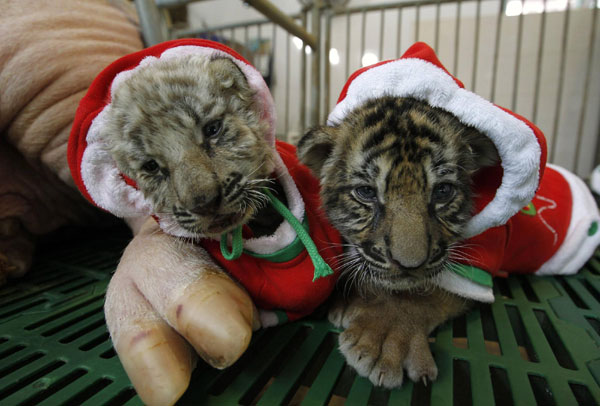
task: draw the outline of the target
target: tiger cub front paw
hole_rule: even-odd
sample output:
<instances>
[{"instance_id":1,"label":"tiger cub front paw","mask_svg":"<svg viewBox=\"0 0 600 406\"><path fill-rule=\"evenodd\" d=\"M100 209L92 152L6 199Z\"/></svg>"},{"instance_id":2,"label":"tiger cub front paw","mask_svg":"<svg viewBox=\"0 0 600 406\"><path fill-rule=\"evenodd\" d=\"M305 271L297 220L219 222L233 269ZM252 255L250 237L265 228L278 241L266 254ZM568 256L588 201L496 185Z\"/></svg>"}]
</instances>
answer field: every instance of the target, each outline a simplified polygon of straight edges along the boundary
<instances>
[{"instance_id":1,"label":"tiger cub front paw","mask_svg":"<svg viewBox=\"0 0 600 406\"><path fill-rule=\"evenodd\" d=\"M437 378L438 370L430 350L427 334L412 323L406 323L402 313L392 311L397 309L386 309L386 305L370 305L364 302L357 300L343 308L333 306L330 315L330 320L335 317L340 325L347 328L339 335L339 349L346 359L347 363L355 369L359 375L366 377L375 385L387 388L394 388L402 385L405 372L412 381L426 383Z\"/></svg>"}]
</instances>

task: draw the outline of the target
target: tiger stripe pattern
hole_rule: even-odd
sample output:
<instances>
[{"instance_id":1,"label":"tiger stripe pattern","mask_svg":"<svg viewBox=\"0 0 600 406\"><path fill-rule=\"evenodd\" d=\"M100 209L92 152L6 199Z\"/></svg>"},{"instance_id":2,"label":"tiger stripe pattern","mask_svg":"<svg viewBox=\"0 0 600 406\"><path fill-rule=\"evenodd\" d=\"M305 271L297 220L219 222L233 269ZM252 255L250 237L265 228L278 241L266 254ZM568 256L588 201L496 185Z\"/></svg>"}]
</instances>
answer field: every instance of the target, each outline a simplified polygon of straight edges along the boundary
<instances>
[{"instance_id":1,"label":"tiger stripe pattern","mask_svg":"<svg viewBox=\"0 0 600 406\"><path fill-rule=\"evenodd\" d=\"M461 232L473 213L471 179L476 171L497 162L497 153L491 141L475 129L462 123L451 114L415 99L389 96L370 100L347 115L343 122L337 126L323 126L311 129L301 140L298 147L298 156L320 178L322 205L332 225L337 228L348 243L348 249L340 267L358 286L393 291L420 287L445 268L452 259L453 247L461 238Z\"/></svg>"}]
</instances>

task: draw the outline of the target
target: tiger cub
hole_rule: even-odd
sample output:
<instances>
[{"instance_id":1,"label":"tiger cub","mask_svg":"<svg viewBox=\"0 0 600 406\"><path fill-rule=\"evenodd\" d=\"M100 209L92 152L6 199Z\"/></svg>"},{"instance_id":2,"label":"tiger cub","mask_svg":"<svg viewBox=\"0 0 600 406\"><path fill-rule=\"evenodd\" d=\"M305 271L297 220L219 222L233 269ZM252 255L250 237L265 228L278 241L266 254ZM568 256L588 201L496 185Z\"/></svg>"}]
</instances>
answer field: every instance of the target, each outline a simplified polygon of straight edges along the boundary
<instances>
[{"instance_id":1,"label":"tiger cub","mask_svg":"<svg viewBox=\"0 0 600 406\"><path fill-rule=\"evenodd\" d=\"M171 222L174 228L181 228L189 235L218 237L235 226L252 220L260 209L268 210L273 224L269 224L269 230L277 225L281 218L264 207L265 198L261 191L264 186L271 183L269 179L274 167L272 149L264 139L268 124L263 120L254 100L254 91L239 68L228 58L208 58L197 56L186 58L171 58L146 66L115 90L104 133L112 156L121 172L132 178L157 212Z\"/></svg>"},{"instance_id":2,"label":"tiger cub","mask_svg":"<svg viewBox=\"0 0 600 406\"><path fill-rule=\"evenodd\" d=\"M345 329L340 336L340 349L350 365L377 385L393 387L403 384L403 367L413 381L437 378L437 369L429 348L428 335L436 326L466 310L469 305L468 301L438 288L432 281L453 261L453 246L459 242L462 230L471 217L472 209L471 177L479 169L497 163L498 155L492 142L475 129L463 124L452 115L416 99L387 96L371 100L347 115L340 125L312 128L301 140L298 147L298 156L321 180L322 204L332 225L338 229L347 243L345 257L340 264L345 278L347 294L336 302L330 312L330 320L336 325Z\"/></svg>"}]
</instances>

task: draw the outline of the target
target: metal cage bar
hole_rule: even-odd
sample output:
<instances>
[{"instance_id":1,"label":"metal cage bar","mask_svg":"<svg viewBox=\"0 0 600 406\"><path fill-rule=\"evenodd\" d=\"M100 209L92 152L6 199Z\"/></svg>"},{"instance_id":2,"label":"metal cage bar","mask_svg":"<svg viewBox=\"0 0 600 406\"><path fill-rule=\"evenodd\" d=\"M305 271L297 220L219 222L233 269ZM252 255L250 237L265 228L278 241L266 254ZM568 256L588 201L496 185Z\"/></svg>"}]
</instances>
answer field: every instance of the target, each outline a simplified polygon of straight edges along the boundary
<instances>
[{"instance_id":1,"label":"metal cage bar","mask_svg":"<svg viewBox=\"0 0 600 406\"><path fill-rule=\"evenodd\" d=\"M591 80L593 61L595 39L597 34L598 6L594 10L592 18L592 24L590 28L589 42L587 56L585 79L583 88L582 101L582 107L580 111L577 132L577 139L574 163L579 163L580 159L581 147L586 116L588 102L590 93L588 84ZM600 144L600 141L597 140L597 144Z\"/></svg>"},{"instance_id":2,"label":"metal cage bar","mask_svg":"<svg viewBox=\"0 0 600 406\"><path fill-rule=\"evenodd\" d=\"M569 24L571 3L567 2L566 10L564 15L562 31L561 51L560 65L558 79L558 90L556 106L554 112L554 119L552 127L552 136L549 151L550 161L554 161L556 157L556 148L558 140L558 136L557 136L560 118L564 85L564 79L566 63L566 57L565 59L569 30Z\"/></svg>"},{"instance_id":3,"label":"metal cage bar","mask_svg":"<svg viewBox=\"0 0 600 406\"><path fill-rule=\"evenodd\" d=\"M533 122L537 122L538 110L538 103L540 91L541 72L542 66L544 44L544 40L546 23L546 8L547 0L543 0L543 10L541 16L540 29L538 45L537 59L536 66L535 85L534 89L533 110L532 116Z\"/></svg>"},{"instance_id":4,"label":"metal cage bar","mask_svg":"<svg viewBox=\"0 0 600 406\"><path fill-rule=\"evenodd\" d=\"M523 14L520 14L518 18L517 38L516 42L515 61L514 72L513 76L514 78L513 87L513 91L511 105L511 110L515 111L517 102L517 96L519 81L519 75L521 59L522 40L523 26ZM520 0L522 5L524 4L524 0Z\"/></svg>"},{"instance_id":5,"label":"metal cage bar","mask_svg":"<svg viewBox=\"0 0 600 406\"><path fill-rule=\"evenodd\" d=\"M474 38L473 63L472 69L471 84L471 89L474 93L476 90L476 86L477 72L479 52L479 38L481 22L481 6L482 0L477 0L476 9L475 27Z\"/></svg>"}]
</instances>

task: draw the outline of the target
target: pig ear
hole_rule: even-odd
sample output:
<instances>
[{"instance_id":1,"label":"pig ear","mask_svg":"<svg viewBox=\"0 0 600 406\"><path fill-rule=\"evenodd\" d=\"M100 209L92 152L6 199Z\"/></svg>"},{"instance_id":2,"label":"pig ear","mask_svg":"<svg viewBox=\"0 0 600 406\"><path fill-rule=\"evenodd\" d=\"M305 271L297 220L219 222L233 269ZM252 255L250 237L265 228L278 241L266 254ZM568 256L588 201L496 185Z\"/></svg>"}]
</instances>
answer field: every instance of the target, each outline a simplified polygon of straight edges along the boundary
<instances>
[{"instance_id":1,"label":"pig ear","mask_svg":"<svg viewBox=\"0 0 600 406\"><path fill-rule=\"evenodd\" d=\"M316 177L321 177L321 172L323 165L332 152L335 144L334 142L338 127L322 126L310 128L300 140L298 144L297 153L299 160L307 166L314 173Z\"/></svg>"}]
</instances>

